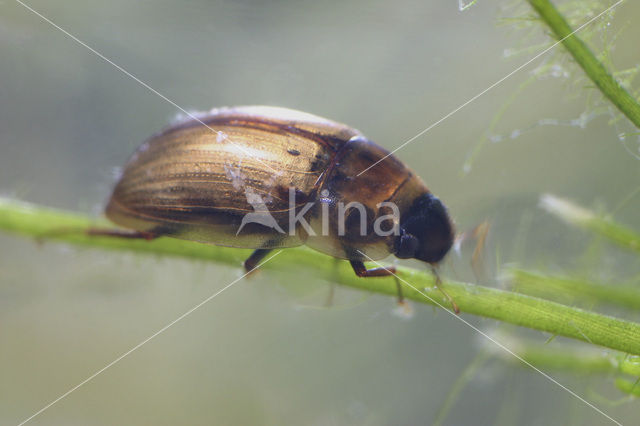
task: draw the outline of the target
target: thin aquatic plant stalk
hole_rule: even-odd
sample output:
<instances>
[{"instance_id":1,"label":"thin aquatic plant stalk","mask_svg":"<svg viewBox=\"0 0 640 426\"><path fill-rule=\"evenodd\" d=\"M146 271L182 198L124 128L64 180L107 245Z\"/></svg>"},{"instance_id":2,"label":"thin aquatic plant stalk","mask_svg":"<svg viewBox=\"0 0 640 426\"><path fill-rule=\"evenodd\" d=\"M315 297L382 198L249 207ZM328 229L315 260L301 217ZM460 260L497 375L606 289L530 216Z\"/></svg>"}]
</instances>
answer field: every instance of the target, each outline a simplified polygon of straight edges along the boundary
<instances>
[{"instance_id":1,"label":"thin aquatic plant stalk","mask_svg":"<svg viewBox=\"0 0 640 426\"><path fill-rule=\"evenodd\" d=\"M640 356L631 356L617 352L600 351L593 348L589 350L563 345L545 346L535 342L506 337L502 339L524 359L536 367L546 370L554 370L578 374L583 377L589 375L613 375L617 376L614 382L618 389L628 394L640 396ZM518 365L523 365L502 351L498 351L492 347L488 346L487 354L493 354L506 361Z\"/></svg>"},{"instance_id":2,"label":"thin aquatic plant stalk","mask_svg":"<svg viewBox=\"0 0 640 426\"><path fill-rule=\"evenodd\" d=\"M527 0L531 6L537 13L542 21L550 28L556 39L565 39L561 42L589 78L598 88L602 94L618 108L636 127L640 129L640 103L624 88L617 81L597 58L591 50L581 39L577 33L567 37L573 30L563 16L550 0Z\"/></svg>"},{"instance_id":3,"label":"thin aquatic plant stalk","mask_svg":"<svg viewBox=\"0 0 640 426\"><path fill-rule=\"evenodd\" d=\"M623 248L640 254L640 233L607 217L600 216L591 211L562 198L548 194L544 194L540 200L540 206L548 212L557 216L569 224L588 230L596 234L603 236L611 242Z\"/></svg>"},{"instance_id":4,"label":"thin aquatic plant stalk","mask_svg":"<svg viewBox=\"0 0 640 426\"><path fill-rule=\"evenodd\" d=\"M442 288L453 297L463 314L472 314L579 340L633 354L640 354L640 324L571 307L550 301L512 292L470 284L444 280ZM159 238L151 241L92 236L86 235L85 230L92 226L110 226L104 222L80 214L51 209L0 197L0 230L35 238L39 241L55 241L98 249L137 252L204 260L231 265L240 268L250 251L226 248L170 238ZM306 248L287 249L275 260L265 265L265 269L293 272L303 270L312 272L316 276L346 286L371 292L395 296L398 292L394 278L365 279L356 277L347 262L335 262L329 257ZM435 304L420 292L421 291L443 306L449 306L446 298L435 287L434 277L427 271L400 267L397 274L420 291L404 287L404 297L422 303Z\"/></svg>"},{"instance_id":5,"label":"thin aquatic plant stalk","mask_svg":"<svg viewBox=\"0 0 640 426\"><path fill-rule=\"evenodd\" d=\"M583 300L590 303L596 302L601 303L606 303L640 311L640 286L634 285L607 285L577 278L549 275L538 272L515 268L510 268L505 271L514 290L527 294L539 297L549 297L555 300L560 301Z\"/></svg>"}]
</instances>

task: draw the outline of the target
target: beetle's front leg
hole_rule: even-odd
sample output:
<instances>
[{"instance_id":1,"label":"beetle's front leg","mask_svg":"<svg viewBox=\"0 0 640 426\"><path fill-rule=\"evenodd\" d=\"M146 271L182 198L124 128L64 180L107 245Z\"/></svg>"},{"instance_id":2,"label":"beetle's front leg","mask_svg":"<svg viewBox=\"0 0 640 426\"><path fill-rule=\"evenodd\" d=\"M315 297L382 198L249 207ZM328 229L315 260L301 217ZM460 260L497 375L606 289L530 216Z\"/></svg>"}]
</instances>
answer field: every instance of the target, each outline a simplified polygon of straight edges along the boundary
<instances>
[{"instance_id":1,"label":"beetle's front leg","mask_svg":"<svg viewBox=\"0 0 640 426\"><path fill-rule=\"evenodd\" d=\"M370 277L380 277L393 276L396 271L396 267L392 266L386 268L382 267L367 269L366 268L363 262L359 261L350 260L350 263L356 275L359 277L369 278Z\"/></svg>"},{"instance_id":2,"label":"beetle's front leg","mask_svg":"<svg viewBox=\"0 0 640 426\"><path fill-rule=\"evenodd\" d=\"M398 303L404 305L405 301L403 296L401 283L395 274L396 270L395 266L373 268L371 269L367 269L362 261L350 260L350 263L355 273L359 277L367 278L376 277L382 277L393 276L395 280L398 292Z\"/></svg>"}]
</instances>

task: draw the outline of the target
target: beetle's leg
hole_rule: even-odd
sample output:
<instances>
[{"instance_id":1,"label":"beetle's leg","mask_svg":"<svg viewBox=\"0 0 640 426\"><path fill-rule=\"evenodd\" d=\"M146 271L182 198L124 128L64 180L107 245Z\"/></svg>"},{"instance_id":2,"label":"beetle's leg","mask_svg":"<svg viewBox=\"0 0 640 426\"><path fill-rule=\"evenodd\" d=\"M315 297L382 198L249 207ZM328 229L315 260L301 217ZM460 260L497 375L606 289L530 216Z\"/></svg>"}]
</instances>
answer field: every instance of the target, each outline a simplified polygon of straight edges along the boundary
<instances>
[{"instance_id":1,"label":"beetle's leg","mask_svg":"<svg viewBox=\"0 0 640 426\"><path fill-rule=\"evenodd\" d=\"M350 263L355 273L359 277L369 278L372 277L380 277L393 276L395 280L398 292L398 303L404 305L405 303L404 297L402 291L402 287L399 279L395 276L396 270L395 266L373 268L367 270L363 262L351 260Z\"/></svg>"},{"instance_id":2,"label":"beetle's leg","mask_svg":"<svg viewBox=\"0 0 640 426\"><path fill-rule=\"evenodd\" d=\"M272 251L272 249L257 249L245 260L244 265L245 271L248 273L252 272L258 265L262 259L264 259L268 253Z\"/></svg>"},{"instance_id":3,"label":"beetle's leg","mask_svg":"<svg viewBox=\"0 0 640 426\"><path fill-rule=\"evenodd\" d=\"M369 278L372 277L380 277L393 276L396 271L396 267L392 266L386 268L382 267L367 269L366 268L363 262L360 261L350 260L350 263L355 273L359 277Z\"/></svg>"},{"instance_id":4,"label":"beetle's leg","mask_svg":"<svg viewBox=\"0 0 640 426\"><path fill-rule=\"evenodd\" d=\"M338 280L338 270L340 259L334 257L333 262L333 269L332 271L334 276L333 280L329 283L329 293L328 293L325 305L326 307L330 307L333 305L334 301L335 290L336 284L335 284Z\"/></svg>"},{"instance_id":5,"label":"beetle's leg","mask_svg":"<svg viewBox=\"0 0 640 426\"><path fill-rule=\"evenodd\" d=\"M404 298L402 290L402 286L399 279L395 276L394 277L396 283L398 294L398 303L401 305L405 305L406 302Z\"/></svg>"},{"instance_id":6,"label":"beetle's leg","mask_svg":"<svg viewBox=\"0 0 640 426\"><path fill-rule=\"evenodd\" d=\"M62 227L44 233L37 236L36 241L40 244L50 238L57 238L68 235L81 234L92 236L103 236L124 238L131 239L140 239L151 240L166 234L162 232L138 231L121 229L99 228L65 227Z\"/></svg>"},{"instance_id":7,"label":"beetle's leg","mask_svg":"<svg viewBox=\"0 0 640 426\"><path fill-rule=\"evenodd\" d=\"M461 313L458 306L453 299L441 286L442 282L436 268L432 265L432 273L434 274L435 280L435 285L441 293L445 296L452 306L453 310L457 314Z\"/></svg>"},{"instance_id":8,"label":"beetle's leg","mask_svg":"<svg viewBox=\"0 0 640 426\"><path fill-rule=\"evenodd\" d=\"M471 265L476 281L480 282L486 279L487 274L485 268L484 252L491 226L489 222L485 220L474 228L461 233L456 238L454 242L454 248L459 254L463 245L470 240L475 240L475 245L471 259Z\"/></svg>"},{"instance_id":9,"label":"beetle's leg","mask_svg":"<svg viewBox=\"0 0 640 426\"><path fill-rule=\"evenodd\" d=\"M116 229L91 228L86 230L86 234L92 236L106 236L123 238L134 239L140 239L151 240L159 237L161 234L145 231L126 230Z\"/></svg>"},{"instance_id":10,"label":"beetle's leg","mask_svg":"<svg viewBox=\"0 0 640 426\"><path fill-rule=\"evenodd\" d=\"M334 302L335 288L335 283L331 282L329 285L329 291L326 298L325 307L329 308L333 306Z\"/></svg>"}]
</instances>

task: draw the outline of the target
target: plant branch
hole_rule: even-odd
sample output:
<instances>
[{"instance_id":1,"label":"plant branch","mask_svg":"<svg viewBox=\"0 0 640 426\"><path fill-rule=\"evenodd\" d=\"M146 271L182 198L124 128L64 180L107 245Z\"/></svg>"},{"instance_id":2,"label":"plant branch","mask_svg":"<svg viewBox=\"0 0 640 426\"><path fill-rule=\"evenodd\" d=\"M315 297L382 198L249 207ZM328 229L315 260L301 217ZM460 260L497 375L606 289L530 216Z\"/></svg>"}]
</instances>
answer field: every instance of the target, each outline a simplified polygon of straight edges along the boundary
<instances>
[{"instance_id":1,"label":"plant branch","mask_svg":"<svg viewBox=\"0 0 640 426\"><path fill-rule=\"evenodd\" d=\"M596 302L603 302L617 305L623 307L640 311L640 287L632 285L606 285L581 279L558 276L552 276L533 271L529 271L516 268L509 268L506 272L514 290L527 294L540 297L551 298L558 301L570 302L574 300L584 300L591 303Z\"/></svg>"},{"instance_id":2,"label":"plant branch","mask_svg":"<svg viewBox=\"0 0 640 426\"><path fill-rule=\"evenodd\" d=\"M459 282L445 281L442 286L454 299L463 313L472 314L579 340L633 354L640 354L640 324L571 307L521 294ZM35 237L41 241L54 240L77 245L113 250L142 252L195 259L209 260L238 267L251 251L227 248L170 238L159 238L151 241L92 236L86 235L85 230L92 226L105 226L104 222L93 220L83 215L51 209L0 198L0 229L27 236ZM372 292L390 295L397 295L396 283L393 278L379 278L365 279L356 277L347 262L333 262L329 257L303 247L285 250L276 260L265 265L264 269L287 271L297 273L301 270L310 271L316 276L347 286ZM434 286L434 278L429 272L406 268L399 268L398 275L444 307L449 305L446 299ZM405 287L403 291L406 298L423 303L435 304L418 291Z\"/></svg>"},{"instance_id":3,"label":"plant branch","mask_svg":"<svg viewBox=\"0 0 640 426\"><path fill-rule=\"evenodd\" d=\"M561 347L547 347L535 342L522 341L507 338L506 340L517 352L523 359L537 367L547 370L555 370L565 372L570 372L583 375L610 374L620 373L621 364L624 363L624 355L617 353L606 353L600 350L587 350L575 348ZM491 353L493 353L506 361L519 365L513 358L491 349Z\"/></svg>"},{"instance_id":4,"label":"plant branch","mask_svg":"<svg viewBox=\"0 0 640 426\"><path fill-rule=\"evenodd\" d=\"M585 350L585 348L577 348L572 345L557 345L553 347L547 347L536 342L501 336L503 340L525 360L535 366L547 370L556 370L564 372L571 372L582 376L589 375L616 375L615 384L619 390L632 395L640 396L640 388L638 384L640 377L640 357L627 355L615 352L611 353L599 350ZM523 365L514 358L502 351L498 351L493 347L488 346L488 353L493 354L506 361L518 365Z\"/></svg>"},{"instance_id":5,"label":"plant branch","mask_svg":"<svg viewBox=\"0 0 640 426\"><path fill-rule=\"evenodd\" d=\"M548 194L542 196L540 200L541 207L550 213L557 216L569 224L589 230L606 238L612 242L625 249L633 251L640 254L640 236L637 232L606 217L602 217L597 215L593 212L564 199Z\"/></svg>"},{"instance_id":6,"label":"plant branch","mask_svg":"<svg viewBox=\"0 0 640 426\"><path fill-rule=\"evenodd\" d=\"M640 103L626 90L617 81L607 70L585 43L575 34L569 36L573 30L554 5L548 0L527 0L543 21L551 30L557 39L562 39L566 37L562 42L577 63L606 98L610 100L636 127L640 129Z\"/></svg>"},{"instance_id":7,"label":"plant branch","mask_svg":"<svg viewBox=\"0 0 640 426\"><path fill-rule=\"evenodd\" d=\"M617 378L615 381L616 386L622 391L627 393L636 397L640 397L640 378L633 381L630 381L623 378Z\"/></svg>"}]
</instances>

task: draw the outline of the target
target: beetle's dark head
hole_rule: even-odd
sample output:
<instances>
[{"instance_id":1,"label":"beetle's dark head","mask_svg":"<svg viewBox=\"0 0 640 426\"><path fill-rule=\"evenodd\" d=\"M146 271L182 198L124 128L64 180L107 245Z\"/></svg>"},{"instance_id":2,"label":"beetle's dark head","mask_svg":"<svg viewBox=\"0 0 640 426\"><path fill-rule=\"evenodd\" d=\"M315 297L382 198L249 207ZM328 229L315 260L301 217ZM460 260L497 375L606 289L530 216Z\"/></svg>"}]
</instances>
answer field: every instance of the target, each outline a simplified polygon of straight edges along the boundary
<instances>
[{"instance_id":1,"label":"beetle's dark head","mask_svg":"<svg viewBox=\"0 0 640 426\"><path fill-rule=\"evenodd\" d=\"M414 258L432 264L436 264L443 259L452 246L454 239L454 228L445 206L439 199L429 192L415 199L409 210L401 216L400 225L400 233L395 242L395 255L401 259Z\"/></svg>"}]
</instances>

